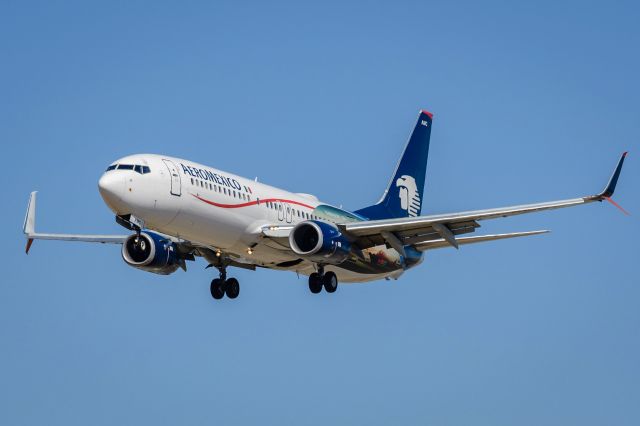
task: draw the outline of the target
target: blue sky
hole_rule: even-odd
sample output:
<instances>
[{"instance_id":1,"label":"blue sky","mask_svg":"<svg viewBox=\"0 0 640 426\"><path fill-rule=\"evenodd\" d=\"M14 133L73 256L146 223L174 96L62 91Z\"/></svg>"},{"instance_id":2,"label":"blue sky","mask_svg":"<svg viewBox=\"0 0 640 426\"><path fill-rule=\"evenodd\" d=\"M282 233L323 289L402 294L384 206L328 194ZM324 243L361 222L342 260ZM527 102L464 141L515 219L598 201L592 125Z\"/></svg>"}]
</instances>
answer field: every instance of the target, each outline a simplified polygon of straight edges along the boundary
<instances>
[{"instance_id":1,"label":"blue sky","mask_svg":"<svg viewBox=\"0 0 640 426\"><path fill-rule=\"evenodd\" d=\"M5 173L2 217L4 271L0 286L0 424L213 424L327 424L634 425L640 421L640 330L638 252L640 203L638 199L640 10L635 2L330 2L302 3L178 2L0 2L0 131ZM235 301L214 302L207 291L212 272L200 261L166 278L126 267L116 246L36 241L28 258L23 252L22 222L29 191L39 189L37 229L52 232L122 233L97 193L97 179L109 162L128 153L155 152L187 158L292 190L314 193L327 202L355 209L376 201L385 186L420 107L435 113L423 213L441 213L595 194L605 184L621 151L630 150L615 199L633 214L628 218L610 205L596 205L482 223L482 232L552 229L549 235L427 253L424 264L396 281L340 287L335 295L310 295L305 279L290 273L237 271L243 294Z\"/></svg>"}]
</instances>

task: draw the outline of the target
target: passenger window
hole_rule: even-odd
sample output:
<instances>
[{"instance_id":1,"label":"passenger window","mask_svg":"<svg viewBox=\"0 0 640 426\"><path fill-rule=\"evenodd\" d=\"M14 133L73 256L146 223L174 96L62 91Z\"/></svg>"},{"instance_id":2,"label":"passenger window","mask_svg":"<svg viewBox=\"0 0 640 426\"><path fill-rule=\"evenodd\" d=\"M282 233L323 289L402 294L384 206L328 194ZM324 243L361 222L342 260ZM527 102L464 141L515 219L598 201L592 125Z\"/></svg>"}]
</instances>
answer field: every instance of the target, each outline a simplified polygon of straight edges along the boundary
<instances>
[{"instance_id":1,"label":"passenger window","mask_svg":"<svg viewBox=\"0 0 640 426\"><path fill-rule=\"evenodd\" d=\"M226 188L223 188L224 194L227 195L227 191Z\"/></svg>"},{"instance_id":2,"label":"passenger window","mask_svg":"<svg viewBox=\"0 0 640 426\"><path fill-rule=\"evenodd\" d=\"M191 178L191 184L194 185L194 180L195 179Z\"/></svg>"}]
</instances>

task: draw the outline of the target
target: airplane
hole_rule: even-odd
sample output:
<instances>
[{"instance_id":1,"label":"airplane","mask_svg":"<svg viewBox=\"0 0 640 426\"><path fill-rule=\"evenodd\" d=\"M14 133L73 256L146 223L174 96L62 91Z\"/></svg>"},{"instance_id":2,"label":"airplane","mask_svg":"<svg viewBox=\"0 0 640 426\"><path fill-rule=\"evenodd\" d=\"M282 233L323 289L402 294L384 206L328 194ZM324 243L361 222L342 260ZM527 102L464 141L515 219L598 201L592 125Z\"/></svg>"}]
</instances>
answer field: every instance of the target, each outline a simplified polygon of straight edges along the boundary
<instances>
[{"instance_id":1,"label":"airplane","mask_svg":"<svg viewBox=\"0 0 640 426\"><path fill-rule=\"evenodd\" d=\"M406 271L420 264L426 251L436 249L542 234L547 230L468 236L480 227L480 221L574 206L607 200L622 209L612 198L627 152L622 154L606 187L595 195L557 201L445 214L421 216L433 114L420 109L416 123L388 185L377 203L351 212L323 202L314 196L304 193L294 193L184 159L154 154L138 154L120 158L108 166L98 181L99 192L118 223L129 231L126 235L88 235L39 233L35 231L36 192L31 192L24 223L27 255L34 240L60 240L120 244L123 261L132 267L158 274L170 275L179 269L187 270L186 262L201 257L220 274L210 282L210 291L213 299L236 299L240 291L238 279L227 277L227 268L232 267L254 270L258 268L291 271L307 276L310 293L335 293L339 283L367 282L382 279L397 279Z\"/></svg>"}]
</instances>

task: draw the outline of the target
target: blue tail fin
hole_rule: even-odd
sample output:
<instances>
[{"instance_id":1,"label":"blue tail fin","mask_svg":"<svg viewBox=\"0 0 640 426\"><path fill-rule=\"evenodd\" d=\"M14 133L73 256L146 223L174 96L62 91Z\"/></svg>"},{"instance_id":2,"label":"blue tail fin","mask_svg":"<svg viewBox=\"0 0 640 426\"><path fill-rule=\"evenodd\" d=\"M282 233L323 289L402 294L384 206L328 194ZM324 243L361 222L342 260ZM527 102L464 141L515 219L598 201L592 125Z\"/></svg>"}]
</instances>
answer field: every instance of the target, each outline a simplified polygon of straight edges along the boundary
<instances>
[{"instance_id":1,"label":"blue tail fin","mask_svg":"<svg viewBox=\"0 0 640 426\"><path fill-rule=\"evenodd\" d=\"M421 110L417 122L391 180L380 201L376 204L356 211L355 213L373 220L382 219L420 216L421 209L430 138L433 115L427 111Z\"/></svg>"}]
</instances>

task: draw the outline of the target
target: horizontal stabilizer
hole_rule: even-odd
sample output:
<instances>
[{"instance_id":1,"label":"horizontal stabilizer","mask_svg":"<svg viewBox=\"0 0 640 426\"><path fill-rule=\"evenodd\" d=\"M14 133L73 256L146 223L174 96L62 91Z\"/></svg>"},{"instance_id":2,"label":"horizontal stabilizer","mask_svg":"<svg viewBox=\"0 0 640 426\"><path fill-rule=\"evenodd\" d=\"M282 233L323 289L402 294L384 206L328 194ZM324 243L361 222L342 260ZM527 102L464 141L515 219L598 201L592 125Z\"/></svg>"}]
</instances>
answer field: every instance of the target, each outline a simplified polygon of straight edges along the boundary
<instances>
[{"instance_id":1,"label":"horizontal stabilizer","mask_svg":"<svg viewBox=\"0 0 640 426\"><path fill-rule=\"evenodd\" d=\"M498 234L456 238L457 245L463 245L498 240L520 237L536 235L551 232L547 230L540 230L536 231L518 232L514 233ZM415 244L415 248L420 251L424 251L438 248L451 247L451 244L443 238L442 239L432 240Z\"/></svg>"}]
</instances>

